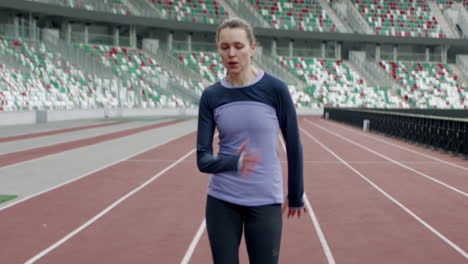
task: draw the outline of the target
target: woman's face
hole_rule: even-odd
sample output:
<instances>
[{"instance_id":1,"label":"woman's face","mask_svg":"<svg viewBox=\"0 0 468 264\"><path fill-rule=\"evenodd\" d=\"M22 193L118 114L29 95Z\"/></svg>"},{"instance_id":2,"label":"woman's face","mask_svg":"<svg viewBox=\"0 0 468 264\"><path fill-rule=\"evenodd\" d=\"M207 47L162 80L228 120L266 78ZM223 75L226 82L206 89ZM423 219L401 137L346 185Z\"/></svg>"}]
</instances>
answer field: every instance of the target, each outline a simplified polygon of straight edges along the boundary
<instances>
[{"instance_id":1,"label":"woman's face","mask_svg":"<svg viewBox=\"0 0 468 264\"><path fill-rule=\"evenodd\" d=\"M223 65L227 68L228 73L232 73L236 74L248 69L251 62L251 56L253 56L255 48L255 43L250 44L249 40L247 36L247 32L241 28L223 28L219 33L218 45L218 49Z\"/></svg>"}]
</instances>

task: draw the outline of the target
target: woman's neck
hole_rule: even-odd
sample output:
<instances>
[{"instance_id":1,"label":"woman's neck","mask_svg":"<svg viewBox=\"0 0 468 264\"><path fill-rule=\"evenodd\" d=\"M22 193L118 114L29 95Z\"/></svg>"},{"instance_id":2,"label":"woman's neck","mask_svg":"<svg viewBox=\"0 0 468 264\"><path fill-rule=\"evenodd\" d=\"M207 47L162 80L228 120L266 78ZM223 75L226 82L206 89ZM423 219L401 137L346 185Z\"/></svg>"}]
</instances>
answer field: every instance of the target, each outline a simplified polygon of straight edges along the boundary
<instances>
[{"instance_id":1,"label":"woman's neck","mask_svg":"<svg viewBox=\"0 0 468 264\"><path fill-rule=\"evenodd\" d=\"M253 67L250 67L245 71L234 74L229 72L226 78L226 79L229 84L233 86L243 86L247 85L251 83L256 79L258 72L258 70Z\"/></svg>"}]
</instances>

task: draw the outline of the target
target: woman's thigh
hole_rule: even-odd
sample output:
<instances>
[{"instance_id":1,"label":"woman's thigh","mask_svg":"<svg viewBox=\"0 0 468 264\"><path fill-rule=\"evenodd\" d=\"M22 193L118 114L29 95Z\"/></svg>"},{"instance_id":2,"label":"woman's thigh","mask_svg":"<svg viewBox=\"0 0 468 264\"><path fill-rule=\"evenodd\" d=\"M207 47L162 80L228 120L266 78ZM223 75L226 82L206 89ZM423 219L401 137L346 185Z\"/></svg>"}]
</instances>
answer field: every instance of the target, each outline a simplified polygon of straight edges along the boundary
<instances>
[{"instance_id":1,"label":"woman's thigh","mask_svg":"<svg viewBox=\"0 0 468 264\"><path fill-rule=\"evenodd\" d=\"M241 214L242 212L242 207L215 198L208 195L206 205L206 217L207 231L211 249L213 260L215 264L235 264L239 263L238 251L242 235L242 229L243 227Z\"/></svg>"},{"instance_id":2,"label":"woman's thigh","mask_svg":"<svg viewBox=\"0 0 468 264\"><path fill-rule=\"evenodd\" d=\"M278 263L282 229L282 218L281 205L276 204L273 205L250 207L245 217L245 234L246 244L249 256L250 263L262 263L269 264Z\"/></svg>"}]
</instances>

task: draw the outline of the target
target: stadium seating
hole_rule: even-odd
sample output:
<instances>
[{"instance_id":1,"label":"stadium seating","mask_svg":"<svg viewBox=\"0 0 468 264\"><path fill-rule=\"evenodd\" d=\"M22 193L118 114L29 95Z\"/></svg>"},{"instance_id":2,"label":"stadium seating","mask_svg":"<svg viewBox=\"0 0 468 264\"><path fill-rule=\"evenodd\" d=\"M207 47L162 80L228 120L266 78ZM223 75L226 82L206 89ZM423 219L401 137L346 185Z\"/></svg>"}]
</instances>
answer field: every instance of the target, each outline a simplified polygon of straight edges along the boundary
<instances>
[{"instance_id":1,"label":"stadium seating","mask_svg":"<svg viewBox=\"0 0 468 264\"><path fill-rule=\"evenodd\" d=\"M336 26L322 8L319 2L314 0L310 1L298 0L250 0L250 2L255 8L272 27L278 29L308 31L331 32L336 32Z\"/></svg>"},{"instance_id":2,"label":"stadium seating","mask_svg":"<svg viewBox=\"0 0 468 264\"><path fill-rule=\"evenodd\" d=\"M410 37L424 37L441 38L445 37L438 22L434 16L426 0L413 0L409 1L401 0L388 0L384 1L378 0L351 0L355 6L367 22L375 31L377 35L403 36Z\"/></svg>"},{"instance_id":3,"label":"stadium seating","mask_svg":"<svg viewBox=\"0 0 468 264\"><path fill-rule=\"evenodd\" d=\"M354 72L341 60L292 57L293 58L279 57L278 59L281 65L282 65L307 83L306 92L311 95L314 100L326 106L347 107L377 107L381 108L392 107L409 107L406 103L386 89L380 89L368 86L363 79Z\"/></svg>"},{"instance_id":4,"label":"stadium seating","mask_svg":"<svg viewBox=\"0 0 468 264\"><path fill-rule=\"evenodd\" d=\"M133 15L129 8L122 0L100 0L101 2L97 1L87 0L40 0L42 1L34 0L28 0L31 1L44 2L52 4L57 4L73 8L81 8L92 11L111 12L111 13L127 15Z\"/></svg>"},{"instance_id":5,"label":"stadium seating","mask_svg":"<svg viewBox=\"0 0 468 264\"><path fill-rule=\"evenodd\" d=\"M195 71L200 73L206 79L212 83L217 81L221 79L225 76L225 70L222 64L218 54L213 52L188 52L174 51L173 55L186 65Z\"/></svg>"},{"instance_id":6,"label":"stadium seating","mask_svg":"<svg viewBox=\"0 0 468 264\"><path fill-rule=\"evenodd\" d=\"M161 10L164 15L171 19L179 21L193 22L200 23L218 24L229 15L220 3L219 1L213 0L181 0L177 1L173 0L146 0L151 3L157 8Z\"/></svg>"},{"instance_id":7,"label":"stadium seating","mask_svg":"<svg viewBox=\"0 0 468 264\"><path fill-rule=\"evenodd\" d=\"M10 69L9 71L10 81L4 83L11 83L12 78L16 78L16 96L19 92L24 96L29 97L30 106L22 104L20 98L16 97L17 101L13 103L22 109L25 108L30 109L35 107L51 109L92 108L101 107L105 105L116 106L117 102L115 95L116 86L111 83L98 82L93 77L86 75L75 66L61 59L60 55L53 52L46 47L43 43L34 41L25 41L17 39L0 38L1 53L15 60L26 68L30 70L30 74L21 74ZM102 84L105 84L112 88L107 91L101 91ZM39 98L42 99L37 102L35 100Z\"/></svg>"},{"instance_id":8,"label":"stadium seating","mask_svg":"<svg viewBox=\"0 0 468 264\"><path fill-rule=\"evenodd\" d=\"M404 88L397 92L406 100L414 106L421 108L463 108L467 109L468 106L466 98L468 93L468 87L464 87L460 81L447 64L438 63L416 62L398 62L380 61L379 64L383 68Z\"/></svg>"},{"instance_id":9,"label":"stadium seating","mask_svg":"<svg viewBox=\"0 0 468 264\"><path fill-rule=\"evenodd\" d=\"M462 3L465 8L468 8L468 0L437 0L437 5L438 3L439 8L444 9L452 7L453 4L459 2L457 3Z\"/></svg>"},{"instance_id":10,"label":"stadium seating","mask_svg":"<svg viewBox=\"0 0 468 264\"><path fill-rule=\"evenodd\" d=\"M113 70L118 75L130 82L130 91L135 93L136 89L141 89L141 94L144 104L149 104L149 106L165 106L169 107L186 106L186 102L172 94L164 90L169 79L174 78L180 84L185 86L185 88L195 90L200 94L202 89L198 83L185 81L173 75L166 70L152 58L147 56L140 49L136 49L124 47L116 47L100 45L91 45L76 44L88 54L96 57Z\"/></svg>"}]
</instances>

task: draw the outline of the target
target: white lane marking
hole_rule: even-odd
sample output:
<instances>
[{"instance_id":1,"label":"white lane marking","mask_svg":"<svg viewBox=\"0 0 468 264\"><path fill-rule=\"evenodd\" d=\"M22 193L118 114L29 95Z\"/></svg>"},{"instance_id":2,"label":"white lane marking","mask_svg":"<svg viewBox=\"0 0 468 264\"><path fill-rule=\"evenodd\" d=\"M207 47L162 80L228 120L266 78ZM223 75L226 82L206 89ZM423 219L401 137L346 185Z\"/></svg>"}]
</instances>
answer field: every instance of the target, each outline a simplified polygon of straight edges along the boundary
<instances>
[{"instance_id":1,"label":"white lane marking","mask_svg":"<svg viewBox=\"0 0 468 264\"><path fill-rule=\"evenodd\" d=\"M8 204L3 207L0 207L0 211L35 197L40 195L58 188L65 185L81 179L91 175L106 168L110 167L121 162L129 160L132 157L137 156L152 149L156 148L178 139L192 132L187 133L167 140L160 143L137 152L129 155L123 158L113 162L105 165L94 170L81 175L81 176L49 188L21 199L12 203ZM6 167L2 167L2 169Z\"/></svg>"},{"instance_id":2,"label":"white lane marking","mask_svg":"<svg viewBox=\"0 0 468 264\"><path fill-rule=\"evenodd\" d=\"M330 264L334 264L336 263L333 256L324 234L321 228L317 217L311 205L305 192L304 193L303 198L304 198L308 212L313 224L325 254L328 262ZM280 141L283 147L284 152L286 153L286 148L283 140L280 136Z\"/></svg>"},{"instance_id":3,"label":"white lane marking","mask_svg":"<svg viewBox=\"0 0 468 264\"><path fill-rule=\"evenodd\" d=\"M115 140L130 136L136 134L134 133L129 135L123 136L109 140L106 140L91 144L92 145L87 145L76 147L78 148L67 149L63 151L60 151L56 153L52 153L47 155L34 158L31 159L18 162L8 165L4 166L0 166L0 169L10 168L19 166L24 164L25 163L50 157L57 156L67 152L72 151L83 148L111 141L111 140ZM68 141L67 142L57 143L59 144L63 144L81 140L88 139L92 138L106 135L125 131L125 129L109 133L105 133L101 135L89 137L81 139ZM163 126L155 128L141 132L141 133L150 131L150 130L167 127L171 125L163 125ZM37 147L40 148L53 146L55 145L47 145L49 146ZM33 150L36 148L31 148L33 149L22 150L22 151ZM14 152L10 153L8 153L4 155L16 153ZM140 126L142 127L138 127L136 128L141 128L146 126ZM159 123L155 123L154 125L158 124ZM183 122L180 123L184 123L184 120ZM137 134L140 133L139 131ZM150 126L152 125L147 125Z\"/></svg>"},{"instance_id":4,"label":"white lane marking","mask_svg":"<svg viewBox=\"0 0 468 264\"><path fill-rule=\"evenodd\" d=\"M385 140L378 138L376 135L353 130L353 129L342 126L335 125L333 126L340 127L341 127L351 132L370 138L383 143L389 145L405 150L409 152L417 154L427 158L453 166L458 168L464 170L468 171L468 168L460 165L431 156L405 147Z\"/></svg>"},{"instance_id":5,"label":"white lane marking","mask_svg":"<svg viewBox=\"0 0 468 264\"><path fill-rule=\"evenodd\" d=\"M197 245L200 240L203 233L206 227L206 221L204 218L196 234L190 244L185 254L183 260L182 258L181 264L188 264L194 252Z\"/></svg>"},{"instance_id":6,"label":"white lane marking","mask_svg":"<svg viewBox=\"0 0 468 264\"><path fill-rule=\"evenodd\" d=\"M468 259L468 253L466 252L453 242L446 237L433 227L426 222L405 206L393 197L387 193L377 185L361 173L332 151L313 136L303 129L301 129L304 133L316 142L322 147L334 156L339 160L345 165L376 189L386 197L397 205L401 208L407 213L414 218L424 226L454 249L464 257Z\"/></svg>"},{"instance_id":7,"label":"white lane marking","mask_svg":"<svg viewBox=\"0 0 468 264\"><path fill-rule=\"evenodd\" d=\"M29 264L33 263L41 258L53 250L57 248L86 228L94 223L111 210L116 207L121 203L145 187L165 173L177 165L183 160L195 152L196 149L193 149L183 156L178 160L170 165L148 180L138 187L128 193L116 201L96 215L85 223L73 231L68 234L60 240L55 243L28 260L25 264Z\"/></svg>"},{"instance_id":8,"label":"white lane marking","mask_svg":"<svg viewBox=\"0 0 468 264\"><path fill-rule=\"evenodd\" d=\"M378 152L364 146L334 132L323 127L319 125L317 125L307 120L305 121L321 129L342 139L343 139L352 144L362 148L374 154L392 162L419 175L424 177L437 183L451 190L463 195L463 196L468 197L468 193L466 193L452 186L441 181L431 177L417 170L405 165L386 156Z\"/></svg>"},{"instance_id":9,"label":"white lane marking","mask_svg":"<svg viewBox=\"0 0 468 264\"><path fill-rule=\"evenodd\" d=\"M185 254L183 259L182 259L181 263L185 264L189 263L189 262L198 243L203 233L206 228L206 219L204 218L197 232L191 242ZM218 137L219 133L217 132L216 131L213 137L216 138Z\"/></svg>"},{"instance_id":10,"label":"white lane marking","mask_svg":"<svg viewBox=\"0 0 468 264\"><path fill-rule=\"evenodd\" d=\"M307 208L310 213L310 216L316 231L322 246L329 264L334 264L336 263L334 259L325 237L322 231L317 218L310 203L306 194L304 192L304 197Z\"/></svg>"}]
</instances>

